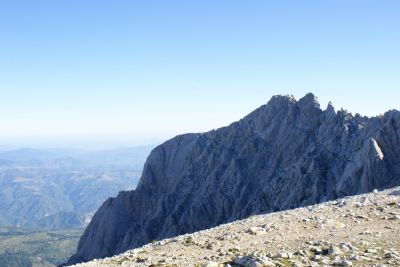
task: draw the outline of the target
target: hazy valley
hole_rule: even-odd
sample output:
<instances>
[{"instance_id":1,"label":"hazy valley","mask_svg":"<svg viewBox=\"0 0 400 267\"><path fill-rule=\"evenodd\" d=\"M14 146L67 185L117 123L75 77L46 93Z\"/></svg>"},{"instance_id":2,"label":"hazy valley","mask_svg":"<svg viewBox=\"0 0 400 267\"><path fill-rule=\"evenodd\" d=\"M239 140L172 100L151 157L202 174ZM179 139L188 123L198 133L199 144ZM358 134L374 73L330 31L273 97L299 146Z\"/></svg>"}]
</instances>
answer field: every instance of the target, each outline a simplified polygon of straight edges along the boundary
<instances>
[{"instance_id":1,"label":"hazy valley","mask_svg":"<svg viewBox=\"0 0 400 267\"><path fill-rule=\"evenodd\" d=\"M242 119L222 128L203 133L193 133L176 136L153 149L149 147L97 152L21 150L0 153L1 167L1 223L4 227L1 237L0 263L6 266L23 266L65 263L69 265L125 253L109 260L89 262L88 266L126 265L131 266L192 266L199 264L209 267L220 266L301 266L318 265L322 259L329 264L348 266L360 259L355 253L362 253L362 248L353 249L361 242L374 242L370 249L384 255L361 255L368 262L384 262L387 253L396 258L385 262L397 262L398 248L397 243L390 247L378 239L348 239L364 229L374 228L388 239L391 231L398 232L398 191L392 192L396 197L376 194L361 201L367 205L355 204L361 197L352 198L351 206L339 204L339 208L323 204L315 209L326 209L331 216L295 211L287 221L277 212L322 203L340 198L398 186L400 182L400 111L392 110L380 116L370 118L352 114L343 109L336 111L331 103L323 109L314 95L310 93L298 100L288 95L273 96L268 103L258 108ZM304 245L316 245L322 251L339 246L354 254L340 253L340 257L307 251L300 257L293 257L294 251ZM271 247L257 248L261 244L274 245L281 228L286 228L287 238L282 238L282 242L297 242L293 247L279 246L286 251L276 251ZM215 227L231 222L233 227L210 229L219 236L198 234L162 241L169 238ZM216 252L212 250L217 244L235 233L236 248L226 248L227 244L220 244ZM262 221L241 220L255 215L274 213L274 215L255 218L276 218L261 225ZM321 235L323 227L332 228L330 236L323 235L324 240L314 240L310 234L315 230L314 237ZM352 213L367 219L368 208L375 215L362 224ZM269 243L261 236L267 231L274 242ZM345 244L339 242L335 235L350 240ZM256 243L255 238L248 238L248 234L260 235ZM344 220L340 217L345 211L350 214ZM204 250L201 255L192 245ZM302 221L299 225L291 225L296 220ZM373 199L373 207L366 199ZM192 242L200 235L199 242ZM242 252L241 246L248 248Z\"/></svg>"},{"instance_id":2,"label":"hazy valley","mask_svg":"<svg viewBox=\"0 0 400 267\"><path fill-rule=\"evenodd\" d=\"M23 149L0 152L0 226L1 230L0 249L0 266L29 266L29 263L36 263L38 267L47 264L59 264L66 260L76 249L78 240L84 229L99 206L109 197L117 195L119 191L134 189L137 185L145 159L152 146L138 147L103 151L53 150Z\"/></svg>"},{"instance_id":3,"label":"hazy valley","mask_svg":"<svg viewBox=\"0 0 400 267\"><path fill-rule=\"evenodd\" d=\"M43 231L35 230L37 231L18 228L8 228L0 227L0 266L8 267L9 266L23 267L36 266L54 266L66 261L75 250L79 239L84 229L41 230Z\"/></svg>"}]
</instances>

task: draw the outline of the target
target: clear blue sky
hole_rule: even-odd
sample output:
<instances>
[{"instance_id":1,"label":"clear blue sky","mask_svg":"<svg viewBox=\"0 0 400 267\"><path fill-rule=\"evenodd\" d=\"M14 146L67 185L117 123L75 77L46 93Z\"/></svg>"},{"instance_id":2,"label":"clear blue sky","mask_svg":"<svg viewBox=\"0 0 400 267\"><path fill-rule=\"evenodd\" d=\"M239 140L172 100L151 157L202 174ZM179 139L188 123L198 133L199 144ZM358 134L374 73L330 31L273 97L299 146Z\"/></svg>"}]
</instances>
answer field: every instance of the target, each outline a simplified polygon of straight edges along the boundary
<instances>
[{"instance_id":1,"label":"clear blue sky","mask_svg":"<svg viewBox=\"0 0 400 267\"><path fill-rule=\"evenodd\" d=\"M274 94L293 94L298 98L310 91L318 96L322 105L331 100L337 108L343 107L351 111L367 115L377 115L389 109L400 109L400 1L352 1L348 0L304 1L125 1L77 0L26 1L14 0L0 2L0 145L48 145L96 143L100 144L129 145L161 140L185 132L204 131L222 126L240 118L267 101Z\"/></svg>"}]
</instances>

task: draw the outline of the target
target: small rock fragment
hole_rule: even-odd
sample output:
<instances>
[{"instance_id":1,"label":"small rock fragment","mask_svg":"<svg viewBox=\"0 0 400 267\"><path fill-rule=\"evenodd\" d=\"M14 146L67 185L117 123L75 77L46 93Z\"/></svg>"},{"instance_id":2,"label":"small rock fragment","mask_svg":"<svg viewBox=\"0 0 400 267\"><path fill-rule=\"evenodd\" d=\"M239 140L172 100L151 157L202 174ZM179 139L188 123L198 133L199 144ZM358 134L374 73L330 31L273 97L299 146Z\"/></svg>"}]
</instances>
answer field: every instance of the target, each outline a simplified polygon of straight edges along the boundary
<instances>
[{"instance_id":1,"label":"small rock fragment","mask_svg":"<svg viewBox=\"0 0 400 267\"><path fill-rule=\"evenodd\" d=\"M328 250L328 254L331 255L339 255L343 253L339 247L331 245Z\"/></svg>"},{"instance_id":2,"label":"small rock fragment","mask_svg":"<svg viewBox=\"0 0 400 267\"><path fill-rule=\"evenodd\" d=\"M344 260L340 262L339 265L340 266L352 266L353 265L351 261L345 260Z\"/></svg>"},{"instance_id":3,"label":"small rock fragment","mask_svg":"<svg viewBox=\"0 0 400 267\"><path fill-rule=\"evenodd\" d=\"M210 261L206 262L206 263L201 266L203 267L217 267L220 265L216 262L212 261Z\"/></svg>"}]
</instances>

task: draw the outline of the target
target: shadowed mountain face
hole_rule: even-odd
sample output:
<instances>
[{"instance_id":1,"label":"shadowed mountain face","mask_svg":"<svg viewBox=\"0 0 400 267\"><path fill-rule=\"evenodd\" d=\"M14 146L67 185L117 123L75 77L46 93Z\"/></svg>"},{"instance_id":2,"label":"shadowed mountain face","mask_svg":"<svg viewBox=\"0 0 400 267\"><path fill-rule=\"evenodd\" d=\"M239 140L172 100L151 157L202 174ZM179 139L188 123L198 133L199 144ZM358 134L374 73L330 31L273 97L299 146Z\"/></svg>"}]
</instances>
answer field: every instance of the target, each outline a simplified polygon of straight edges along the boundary
<instances>
[{"instance_id":1,"label":"shadowed mountain face","mask_svg":"<svg viewBox=\"0 0 400 267\"><path fill-rule=\"evenodd\" d=\"M376 188L380 189L400 184L400 111L389 111L380 117L370 118L352 115L344 111L336 112L330 104L326 110L321 110L313 94L309 94L298 101L288 96L274 96L270 101L241 120L221 129L202 134L189 134L178 136L155 148L147 159L137 190L121 193L115 198L109 198L96 213L80 240L77 253L70 259L69 264L113 255L155 240L195 231L256 214L264 213L317 203L341 197L370 191Z\"/></svg>"}]
</instances>

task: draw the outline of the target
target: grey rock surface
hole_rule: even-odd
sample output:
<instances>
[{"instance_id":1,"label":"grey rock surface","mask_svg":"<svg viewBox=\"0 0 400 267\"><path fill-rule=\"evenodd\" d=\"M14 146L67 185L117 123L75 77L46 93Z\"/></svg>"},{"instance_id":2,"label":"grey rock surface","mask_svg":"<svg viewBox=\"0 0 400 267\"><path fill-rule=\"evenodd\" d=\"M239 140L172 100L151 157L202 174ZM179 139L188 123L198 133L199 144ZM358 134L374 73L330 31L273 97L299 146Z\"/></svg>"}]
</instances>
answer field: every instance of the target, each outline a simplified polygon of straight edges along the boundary
<instances>
[{"instance_id":1,"label":"grey rock surface","mask_svg":"<svg viewBox=\"0 0 400 267\"><path fill-rule=\"evenodd\" d=\"M308 94L297 102L292 96L274 96L266 105L262 106L241 120L223 128L200 134L187 134L176 137L155 148L147 159L140 182L134 191L122 192L115 198L109 198L95 214L79 243L77 253L69 260L70 264L114 255L150 242L211 227L257 214L266 213L314 204L342 197L400 185L400 112L394 110L373 118L354 116L343 110L336 112L330 104L326 110L321 109L314 95Z\"/></svg>"}]
</instances>

